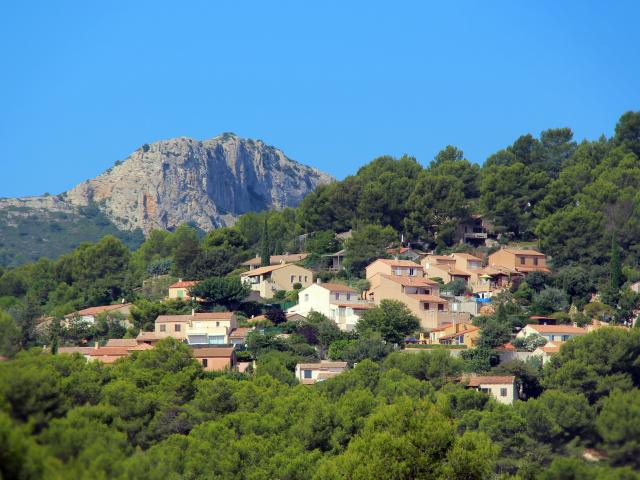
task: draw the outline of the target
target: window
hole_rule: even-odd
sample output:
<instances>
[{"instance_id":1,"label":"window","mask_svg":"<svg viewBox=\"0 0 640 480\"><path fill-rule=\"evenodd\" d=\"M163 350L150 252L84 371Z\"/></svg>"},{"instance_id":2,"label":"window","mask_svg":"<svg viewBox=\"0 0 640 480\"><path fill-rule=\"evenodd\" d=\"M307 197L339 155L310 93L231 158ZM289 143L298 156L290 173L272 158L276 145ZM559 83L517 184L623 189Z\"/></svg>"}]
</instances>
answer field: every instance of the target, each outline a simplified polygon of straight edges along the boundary
<instances>
[{"instance_id":1,"label":"window","mask_svg":"<svg viewBox=\"0 0 640 480\"><path fill-rule=\"evenodd\" d=\"M166 332L166 325L162 324L161 326L160 324L160 332Z\"/></svg>"},{"instance_id":2,"label":"window","mask_svg":"<svg viewBox=\"0 0 640 480\"><path fill-rule=\"evenodd\" d=\"M294 283L295 277L296 276L292 275L290 277L290 283Z\"/></svg>"},{"instance_id":3,"label":"window","mask_svg":"<svg viewBox=\"0 0 640 480\"><path fill-rule=\"evenodd\" d=\"M425 291L427 295L430 295L431 294L431 290L427 289Z\"/></svg>"},{"instance_id":4,"label":"window","mask_svg":"<svg viewBox=\"0 0 640 480\"><path fill-rule=\"evenodd\" d=\"M507 388L501 388L500 391L500 396L502 397L506 397L507 395Z\"/></svg>"},{"instance_id":5,"label":"window","mask_svg":"<svg viewBox=\"0 0 640 480\"><path fill-rule=\"evenodd\" d=\"M303 377L306 379L311 379L312 377L312 370L303 370Z\"/></svg>"},{"instance_id":6,"label":"window","mask_svg":"<svg viewBox=\"0 0 640 480\"><path fill-rule=\"evenodd\" d=\"M425 310L429 310L429 303L424 303L423 305L423 309Z\"/></svg>"},{"instance_id":7,"label":"window","mask_svg":"<svg viewBox=\"0 0 640 480\"><path fill-rule=\"evenodd\" d=\"M180 332L181 330L181 325L179 324L175 324L175 327L174 325L175 332Z\"/></svg>"},{"instance_id":8,"label":"window","mask_svg":"<svg viewBox=\"0 0 640 480\"><path fill-rule=\"evenodd\" d=\"M309 301L309 294L304 294L304 301L307 302Z\"/></svg>"},{"instance_id":9,"label":"window","mask_svg":"<svg viewBox=\"0 0 640 480\"><path fill-rule=\"evenodd\" d=\"M339 292L336 292L334 295L335 300L339 300L340 296Z\"/></svg>"},{"instance_id":10,"label":"window","mask_svg":"<svg viewBox=\"0 0 640 480\"><path fill-rule=\"evenodd\" d=\"M415 274L415 270L414 268L410 268L409 271L409 276L414 276Z\"/></svg>"},{"instance_id":11,"label":"window","mask_svg":"<svg viewBox=\"0 0 640 480\"><path fill-rule=\"evenodd\" d=\"M570 338L570 336L568 335L562 335L562 341L564 342L569 340Z\"/></svg>"},{"instance_id":12,"label":"window","mask_svg":"<svg viewBox=\"0 0 640 480\"><path fill-rule=\"evenodd\" d=\"M224 335L210 335L208 338L208 343L211 345L218 345L225 344L225 339Z\"/></svg>"},{"instance_id":13,"label":"window","mask_svg":"<svg viewBox=\"0 0 640 480\"><path fill-rule=\"evenodd\" d=\"M349 300L351 300L351 294L349 293L346 294L346 299Z\"/></svg>"},{"instance_id":14,"label":"window","mask_svg":"<svg viewBox=\"0 0 640 480\"><path fill-rule=\"evenodd\" d=\"M300 274L298 277L298 282L302 282L302 277Z\"/></svg>"},{"instance_id":15,"label":"window","mask_svg":"<svg viewBox=\"0 0 640 480\"><path fill-rule=\"evenodd\" d=\"M304 281L307 282L308 282L308 276L305 275L304 277Z\"/></svg>"},{"instance_id":16,"label":"window","mask_svg":"<svg viewBox=\"0 0 640 480\"><path fill-rule=\"evenodd\" d=\"M520 257L520 263L521 265L525 265L525 257Z\"/></svg>"},{"instance_id":17,"label":"window","mask_svg":"<svg viewBox=\"0 0 640 480\"><path fill-rule=\"evenodd\" d=\"M444 311L444 305L442 304L438 304L438 311Z\"/></svg>"},{"instance_id":18,"label":"window","mask_svg":"<svg viewBox=\"0 0 640 480\"><path fill-rule=\"evenodd\" d=\"M202 359L202 364L204 368L205 366L205 369L208 365L208 359L204 358L206 359Z\"/></svg>"},{"instance_id":19,"label":"window","mask_svg":"<svg viewBox=\"0 0 640 480\"><path fill-rule=\"evenodd\" d=\"M538 261L540 260L536 257L534 257L533 262L534 265L537 266L538 266Z\"/></svg>"},{"instance_id":20,"label":"window","mask_svg":"<svg viewBox=\"0 0 640 480\"><path fill-rule=\"evenodd\" d=\"M491 391L487 388L482 388L481 386L480 391L484 393L488 393Z\"/></svg>"}]
</instances>

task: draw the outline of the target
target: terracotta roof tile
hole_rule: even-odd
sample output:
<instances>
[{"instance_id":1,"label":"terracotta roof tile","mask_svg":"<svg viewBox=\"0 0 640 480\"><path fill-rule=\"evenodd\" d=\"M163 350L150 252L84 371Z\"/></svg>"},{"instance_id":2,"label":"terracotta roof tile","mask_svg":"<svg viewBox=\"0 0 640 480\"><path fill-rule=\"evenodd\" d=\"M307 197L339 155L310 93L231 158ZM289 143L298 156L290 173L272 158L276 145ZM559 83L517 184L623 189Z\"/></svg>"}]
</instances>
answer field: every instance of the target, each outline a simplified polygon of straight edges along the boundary
<instances>
[{"instance_id":1,"label":"terracotta roof tile","mask_svg":"<svg viewBox=\"0 0 640 480\"><path fill-rule=\"evenodd\" d=\"M186 288L194 286L198 284L199 282L195 280L191 281L180 281L172 284L167 288Z\"/></svg>"},{"instance_id":2,"label":"terracotta roof tile","mask_svg":"<svg viewBox=\"0 0 640 480\"><path fill-rule=\"evenodd\" d=\"M434 281L424 277L414 277L393 275L381 274L381 277L385 278L400 284L404 286L427 287L438 285L438 283Z\"/></svg>"},{"instance_id":3,"label":"terracotta roof tile","mask_svg":"<svg viewBox=\"0 0 640 480\"><path fill-rule=\"evenodd\" d=\"M513 384L515 380L515 376L472 376L463 378L463 382L468 379L468 386L473 387L478 387L482 385L492 385Z\"/></svg>"},{"instance_id":4,"label":"terracotta roof tile","mask_svg":"<svg viewBox=\"0 0 640 480\"><path fill-rule=\"evenodd\" d=\"M195 358L228 358L232 356L234 349L229 347L206 347L202 348L193 348L193 354Z\"/></svg>"},{"instance_id":5,"label":"terracotta roof tile","mask_svg":"<svg viewBox=\"0 0 640 480\"><path fill-rule=\"evenodd\" d=\"M77 315L82 316L88 316L95 315L109 311L116 310L121 308L130 307L132 304L114 304L116 305L111 305L90 307L79 311L74 313Z\"/></svg>"},{"instance_id":6,"label":"terracotta roof tile","mask_svg":"<svg viewBox=\"0 0 640 480\"><path fill-rule=\"evenodd\" d=\"M530 324L526 326L538 332L543 333L575 334L585 334L587 333L586 329L578 327L571 325L540 325Z\"/></svg>"},{"instance_id":7,"label":"terracotta roof tile","mask_svg":"<svg viewBox=\"0 0 640 480\"><path fill-rule=\"evenodd\" d=\"M347 285L336 283L324 283L320 284L316 284L319 286L328 290L332 292L336 291L339 292L343 292L358 293L357 290Z\"/></svg>"}]
</instances>

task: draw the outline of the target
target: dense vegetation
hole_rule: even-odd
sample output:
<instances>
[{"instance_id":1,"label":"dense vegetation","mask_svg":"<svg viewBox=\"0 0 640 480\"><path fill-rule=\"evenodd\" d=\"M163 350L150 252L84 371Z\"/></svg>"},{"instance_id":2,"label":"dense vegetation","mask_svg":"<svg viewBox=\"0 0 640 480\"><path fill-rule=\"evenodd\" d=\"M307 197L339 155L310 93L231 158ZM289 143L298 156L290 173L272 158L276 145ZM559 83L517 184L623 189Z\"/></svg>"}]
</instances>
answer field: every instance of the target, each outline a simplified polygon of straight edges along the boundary
<instances>
[{"instance_id":1,"label":"dense vegetation","mask_svg":"<svg viewBox=\"0 0 640 480\"><path fill-rule=\"evenodd\" d=\"M141 230L130 232L120 230L95 206L95 205L68 212L38 210L27 207L5 207L0 210L0 267L9 267L35 261L42 257L55 258L74 249L84 242L94 242L106 235L113 235L120 239L131 249L137 248L144 240Z\"/></svg>"},{"instance_id":2,"label":"dense vegetation","mask_svg":"<svg viewBox=\"0 0 640 480\"><path fill-rule=\"evenodd\" d=\"M268 351L259 356L256 376L205 373L191 357L188 347L169 338L153 350L140 352L111 366L85 362L83 357L25 352L0 366L0 474L7 479L105 478L138 479L416 479L436 478L465 479L497 478L586 479L634 479L640 464L640 370L637 363L640 332L602 329L568 343L542 374L522 363L499 367L516 371L519 379L542 384L543 390L537 397L508 406L498 404L487 396L446 380L461 373L463 364L445 352L393 353L380 362L364 360L351 371L312 387L296 384L285 360ZM592 466L581 459L584 447L596 447L608 453L608 460Z\"/></svg>"},{"instance_id":3,"label":"dense vegetation","mask_svg":"<svg viewBox=\"0 0 640 480\"><path fill-rule=\"evenodd\" d=\"M377 159L343 181L322 187L307 197L297 209L244 214L235 226L204 233L184 225L173 232L155 231L134 251L114 235L81 245L63 256L0 270L0 354L13 358L0 366L0 478L330 478L468 478L637 479L640 438L640 331L606 328L567 343L544 369L537 362L498 362L496 351L533 313L583 325L599 319L621 324L634 318L640 299L627 286L640 278L638 216L640 176L640 113L627 113L619 120L614 138L576 144L569 129L547 130L537 139L528 134L489 158L482 167L468 162L456 147L446 147L426 169L410 157ZM531 273L495 300L496 312L473 320L482 330L476 347L451 358L445 350L415 354L395 351L399 342L417 329L417 320L402 304L388 301L366 313L355 332L348 334L320 314L301 322L286 322L281 310L244 301L248 290L237 281L241 262L251 257L306 250L308 266L322 266L326 254L345 248L346 271L318 275L365 289L362 268L404 235L405 240L446 251L469 247L453 244L456 225L477 213L492 222L502 242L535 242L551 257L552 275ZM243 358L258 360L255 375L204 373L184 345L166 341L156 350L140 352L111 366L85 362L81 357L40 353L39 346L73 345L120 337L151 328L158 314L189 313L192 308L238 309L247 316L266 312L264 324L279 330L251 334ZM463 372L515 374L523 401L505 407L452 381ZM61 317L80 308L123 301L134 302L131 330L125 330L115 317L101 316L94 326L53 322L49 329L36 328L40 316ZM296 362L341 358L357 368L312 388L296 385L292 372ZM162 300L168 284L179 278L205 280L193 291L207 303ZM585 448L595 448L606 458L594 466L581 459ZM514 342L529 352L539 345L539 337ZM296 300L297 292L278 292L274 303ZM352 238L342 241L335 234L353 228ZM443 288L463 292L465 286L450 284ZM593 293L600 293L601 301L590 302Z\"/></svg>"}]
</instances>

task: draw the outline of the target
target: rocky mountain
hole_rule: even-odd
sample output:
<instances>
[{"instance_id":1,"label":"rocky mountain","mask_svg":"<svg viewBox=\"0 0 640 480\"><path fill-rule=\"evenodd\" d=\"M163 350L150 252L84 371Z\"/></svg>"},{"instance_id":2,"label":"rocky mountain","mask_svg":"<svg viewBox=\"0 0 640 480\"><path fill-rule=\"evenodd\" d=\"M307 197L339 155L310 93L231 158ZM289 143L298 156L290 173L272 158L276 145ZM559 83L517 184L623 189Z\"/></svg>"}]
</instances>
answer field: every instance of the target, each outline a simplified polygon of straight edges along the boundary
<instances>
[{"instance_id":1,"label":"rocky mountain","mask_svg":"<svg viewBox=\"0 0 640 480\"><path fill-rule=\"evenodd\" d=\"M187 221L205 230L232 224L237 216L247 212L296 206L304 196L318 185L332 181L331 177L317 170L300 164L286 157L283 152L258 140L242 139L232 134L224 134L201 142L188 138L178 138L143 146L125 160L94 179L86 181L62 195L62 199L72 205L85 206L93 202L121 229L132 230L139 228L146 233L153 229L172 229Z\"/></svg>"},{"instance_id":2,"label":"rocky mountain","mask_svg":"<svg viewBox=\"0 0 640 480\"><path fill-rule=\"evenodd\" d=\"M259 140L243 139L233 134L226 133L205 141L181 137L145 145L97 177L86 181L59 195L0 200L0 265L9 265L44 256L54 257L84 241L96 240L106 233L120 233L132 243L136 239L126 232L142 231L145 235L154 229L173 229L183 223L189 223L205 230L233 224L238 216L246 212L297 206L304 196L319 185L331 182L333 177L289 159L282 151Z\"/></svg>"}]
</instances>

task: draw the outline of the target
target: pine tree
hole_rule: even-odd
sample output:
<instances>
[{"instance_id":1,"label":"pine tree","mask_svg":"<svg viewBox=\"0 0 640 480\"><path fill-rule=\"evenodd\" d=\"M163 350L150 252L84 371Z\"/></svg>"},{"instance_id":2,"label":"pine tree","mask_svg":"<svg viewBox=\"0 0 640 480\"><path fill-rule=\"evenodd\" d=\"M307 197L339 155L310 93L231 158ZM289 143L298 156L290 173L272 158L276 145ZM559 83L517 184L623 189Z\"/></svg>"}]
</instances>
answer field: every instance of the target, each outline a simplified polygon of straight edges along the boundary
<instances>
[{"instance_id":1,"label":"pine tree","mask_svg":"<svg viewBox=\"0 0 640 480\"><path fill-rule=\"evenodd\" d=\"M270 244L269 237L267 220L267 216L265 215L264 223L261 242L261 266L270 266Z\"/></svg>"},{"instance_id":2,"label":"pine tree","mask_svg":"<svg viewBox=\"0 0 640 480\"><path fill-rule=\"evenodd\" d=\"M622 283L622 268L620 255L620 251L615 232L612 235L611 253L610 266L610 283L611 289L615 291L619 289Z\"/></svg>"}]
</instances>

